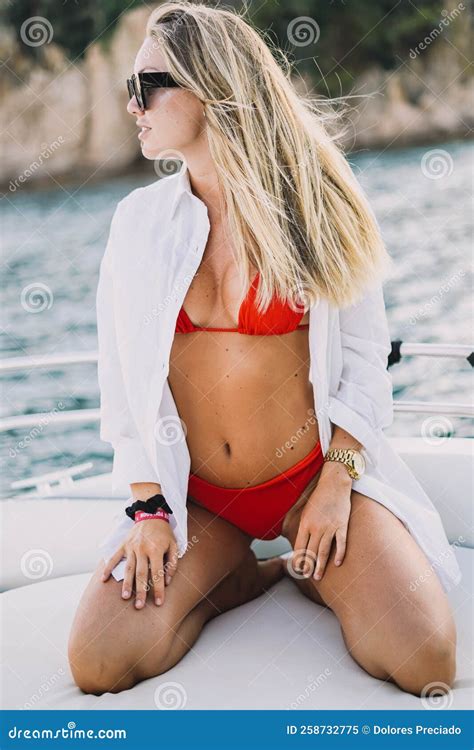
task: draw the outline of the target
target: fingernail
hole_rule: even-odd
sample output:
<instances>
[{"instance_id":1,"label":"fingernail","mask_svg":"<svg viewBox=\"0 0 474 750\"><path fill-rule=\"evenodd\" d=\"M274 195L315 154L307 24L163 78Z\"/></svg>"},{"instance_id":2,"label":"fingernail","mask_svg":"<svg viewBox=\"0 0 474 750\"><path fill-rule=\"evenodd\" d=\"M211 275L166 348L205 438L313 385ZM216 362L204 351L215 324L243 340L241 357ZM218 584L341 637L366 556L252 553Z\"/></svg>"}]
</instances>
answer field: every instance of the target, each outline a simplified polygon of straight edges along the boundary
<instances>
[{"instance_id":1,"label":"fingernail","mask_svg":"<svg viewBox=\"0 0 474 750\"><path fill-rule=\"evenodd\" d=\"M171 581L171 576L168 574L167 573L165 578L166 586L167 584L168 586Z\"/></svg>"},{"instance_id":2,"label":"fingernail","mask_svg":"<svg viewBox=\"0 0 474 750\"><path fill-rule=\"evenodd\" d=\"M155 602L155 604L159 606L160 604L161 606L161 599L158 597L156 597Z\"/></svg>"},{"instance_id":3,"label":"fingernail","mask_svg":"<svg viewBox=\"0 0 474 750\"><path fill-rule=\"evenodd\" d=\"M123 591L122 596L124 598L128 598L130 596L130 592L128 591Z\"/></svg>"},{"instance_id":4,"label":"fingernail","mask_svg":"<svg viewBox=\"0 0 474 750\"><path fill-rule=\"evenodd\" d=\"M341 560L336 560L335 563L338 567L341 563Z\"/></svg>"},{"instance_id":5,"label":"fingernail","mask_svg":"<svg viewBox=\"0 0 474 750\"><path fill-rule=\"evenodd\" d=\"M315 572L314 577L316 580L320 580L321 579L321 575L320 573L316 573Z\"/></svg>"},{"instance_id":6,"label":"fingernail","mask_svg":"<svg viewBox=\"0 0 474 750\"><path fill-rule=\"evenodd\" d=\"M141 600L137 600L136 602L136 606L137 608L141 608L143 606L143 602Z\"/></svg>"}]
</instances>

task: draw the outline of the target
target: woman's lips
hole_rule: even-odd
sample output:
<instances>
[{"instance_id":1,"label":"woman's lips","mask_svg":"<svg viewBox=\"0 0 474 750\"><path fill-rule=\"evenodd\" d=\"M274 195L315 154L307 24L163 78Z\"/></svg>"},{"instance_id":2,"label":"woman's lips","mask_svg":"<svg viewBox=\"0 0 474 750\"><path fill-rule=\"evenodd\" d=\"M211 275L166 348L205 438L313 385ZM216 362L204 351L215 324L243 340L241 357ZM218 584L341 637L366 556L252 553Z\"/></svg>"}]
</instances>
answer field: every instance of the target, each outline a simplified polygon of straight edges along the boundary
<instances>
[{"instance_id":1,"label":"woman's lips","mask_svg":"<svg viewBox=\"0 0 474 750\"><path fill-rule=\"evenodd\" d=\"M151 128L143 127L142 127L138 134L138 138L141 139L145 139L151 130Z\"/></svg>"}]
</instances>

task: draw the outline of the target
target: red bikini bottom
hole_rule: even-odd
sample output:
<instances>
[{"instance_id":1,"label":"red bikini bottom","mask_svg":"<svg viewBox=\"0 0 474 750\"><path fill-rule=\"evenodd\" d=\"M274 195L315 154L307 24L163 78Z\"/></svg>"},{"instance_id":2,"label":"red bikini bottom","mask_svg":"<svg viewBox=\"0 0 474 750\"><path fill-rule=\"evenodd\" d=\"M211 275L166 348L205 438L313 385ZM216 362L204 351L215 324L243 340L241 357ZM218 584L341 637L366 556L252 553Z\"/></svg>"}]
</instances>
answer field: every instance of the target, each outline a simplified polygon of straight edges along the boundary
<instances>
[{"instance_id":1,"label":"red bikini bottom","mask_svg":"<svg viewBox=\"0 0 474 750\"><path fill-rule=\"evenodd\" d=\"M191 497L208 510L232 523L254 538L269 540L281 536L283 520L287 512L297 501L308 484L320 470L324 461L320 442L318 442L311 452L288 470L262 483L244 488L224 488L203 479L192 473L189 477L188 491Z\"/></svg>"}]
</instances>

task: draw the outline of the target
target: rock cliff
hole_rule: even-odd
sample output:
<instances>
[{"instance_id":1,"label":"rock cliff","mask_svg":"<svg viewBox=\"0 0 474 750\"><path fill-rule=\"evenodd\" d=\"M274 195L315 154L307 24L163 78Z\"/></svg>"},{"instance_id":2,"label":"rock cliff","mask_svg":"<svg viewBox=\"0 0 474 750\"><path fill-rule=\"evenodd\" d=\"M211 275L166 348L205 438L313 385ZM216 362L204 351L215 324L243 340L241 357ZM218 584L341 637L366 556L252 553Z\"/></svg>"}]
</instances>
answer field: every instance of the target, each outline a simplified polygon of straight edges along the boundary
<instances>
[{"instance_id":1,"label":"rock cliff","mask_svg":"<svg viewBox=\"0 0 474 750\"><path fill-rule=\"evenodd\" d=\"M148 8L140 8L123 15L107 43L100 41L91 44L82 61L69 61L53 40L44 45L41 67L32 65L11 32L3 31L0 37L0 51L5 63L0 84L2 103L0 118L0 147L1 151L0 182L7 194L48 181L73 179L83 181L124 173L142 162L134 121L126 112L127 97L125 81L132 70L134 57L143 37ZM459 21L455 35L450 28L449 43L442 39L435 39L415 50L408 50L395 69L388 72L371 65L354 83L352 106L348 115L347 148L398 146L414 143L428 143L456 137L470 137L473 127L473 76L469 67L468 34Z\"/></svg>"}]
</instances>

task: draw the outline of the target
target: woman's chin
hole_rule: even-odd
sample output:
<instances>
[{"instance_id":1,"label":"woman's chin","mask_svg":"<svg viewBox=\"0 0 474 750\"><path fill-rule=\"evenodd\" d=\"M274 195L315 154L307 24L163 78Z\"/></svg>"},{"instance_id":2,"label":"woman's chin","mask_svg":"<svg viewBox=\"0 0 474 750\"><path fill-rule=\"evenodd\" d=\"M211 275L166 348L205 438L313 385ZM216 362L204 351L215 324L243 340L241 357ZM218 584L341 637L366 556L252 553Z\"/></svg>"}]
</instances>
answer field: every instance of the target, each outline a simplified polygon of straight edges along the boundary
<instances>
[{"instance_id":1,"label":"woman's chin","mask_svg":"<svg viewBox=\"0 0 474 750\"><path fill-rule=\"evenodd\" d=\"M141 148L142 154L146 159L151 160L156 160L159 156L160 150L147 145L148 144L141 142Z\"/></svg>"}]
</instances>

